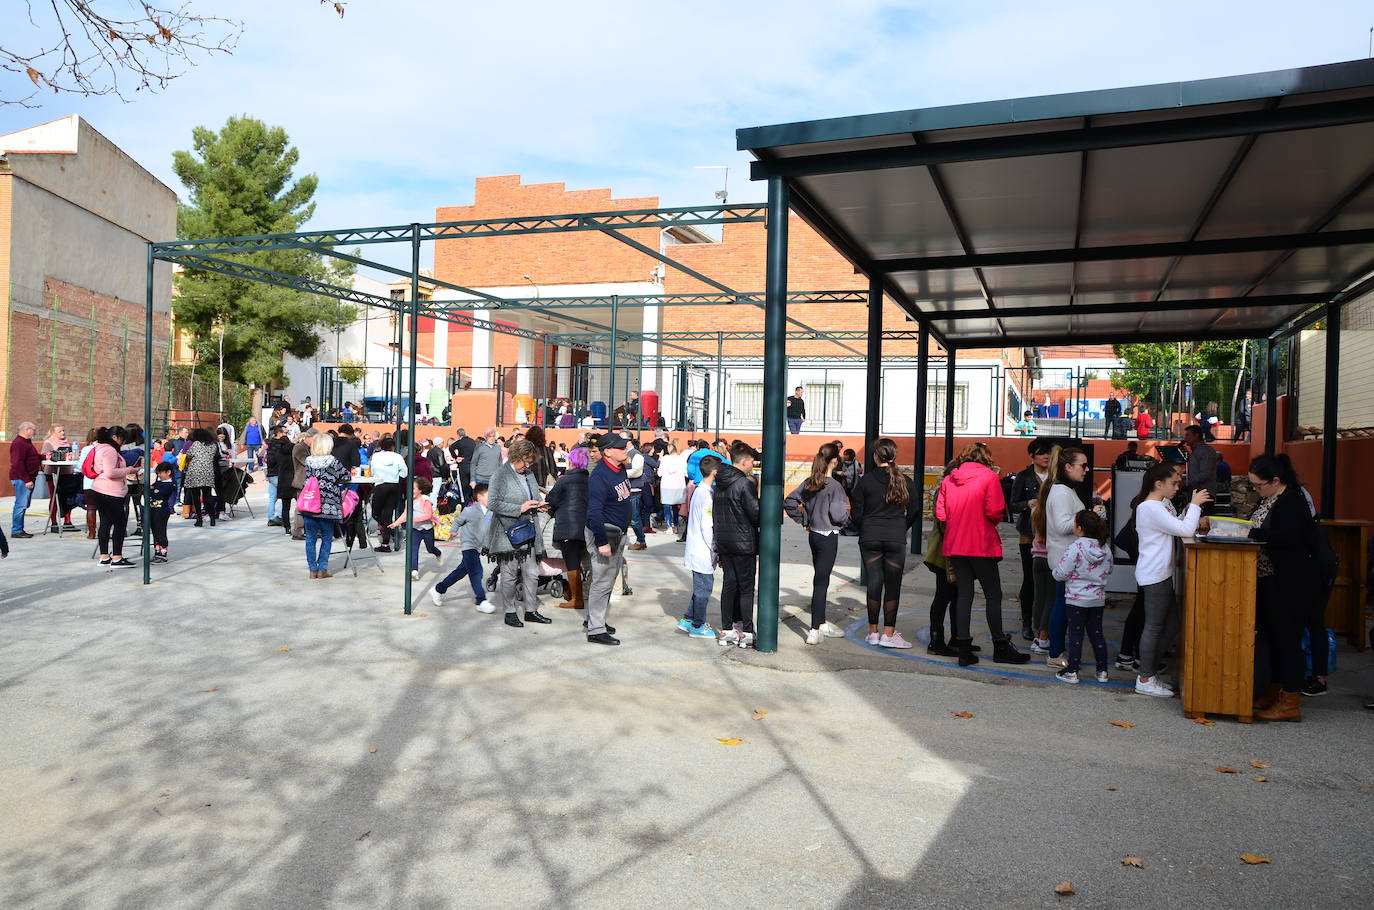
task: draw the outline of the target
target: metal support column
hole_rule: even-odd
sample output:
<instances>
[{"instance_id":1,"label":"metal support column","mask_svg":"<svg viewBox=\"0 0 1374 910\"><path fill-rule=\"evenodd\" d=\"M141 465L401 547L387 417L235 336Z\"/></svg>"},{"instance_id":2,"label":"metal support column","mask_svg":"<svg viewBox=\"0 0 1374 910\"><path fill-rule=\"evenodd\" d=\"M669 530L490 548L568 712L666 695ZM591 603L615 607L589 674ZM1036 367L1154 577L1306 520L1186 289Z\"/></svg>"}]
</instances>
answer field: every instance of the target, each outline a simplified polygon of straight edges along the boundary
<instances>
[{"instance_id":1,"label":"metal support column","mask_svg":"<svg viewBox=\"0 0 1374 910\"><path fill-rule=\"evenodd\" d=\"M1325 309L1325 360L1321 500L1322 518L1331 519L1336 517L1335 501L1336 497L1339 389L1340 382L1341 303L1327 302Z\"/></svg>"},{"instance_id":2,"label":"metal support column","mask_svg":"<svg viewBox=\"0 0 1374 910\"><path fill-rule=\"evenodd\" d=\"M955 389L956 367L956 351L951 347L946 350L945 405L944 446L944 456L943 463L948 464L954 457L953 423L955 414Z\"/></svg>"},{"instance_id":3,"label":"metal support column","mask_svg":"<svg viewBox=\"0 0 1374 910\"><path fill-rule=\"evenodd\" d=\"M785 351L788 231L788 189L783 179L775 178L768 181L765 313L764 403L762 436L763 454L760 518L757 633L756 649L763 652L776 652L779 615L780 552L784 473L786 456L785 409L787 366Z\"/></svg>"},{"instance_id":4,"label":"metal support column","mask_svg":"<svg viewBox=\"0 0 1374 910\"><path fill-rule=\"evenodd\" d=\"M883 317L882 319L883 286L879 277L870 277L868 293L868 331L866 357L865 471L874 471L873 445L880 435Z\"/></svg>"},{"instance_id":5,"label":"metal support column","mask_svg":"<svg viewBox=\"0 0 1374 910\"><path fill-rule=\"evenodd\" d=\"M1278 347L1273 338L1268 341L1266 380L1266 393L1265 397L1266 409L1265 420L1266 424L1265 445L1265 453L1273 455L1276 451L1277 417L1277 391Z\"/></svg>"},{"instance_id":6,"label":"metal support column","mask_svg":"<svg viewBox=\"0 0 1374 910\"><path fill-rule=\"evenodd\" d=\"M144 414L145 452L151 453L151 443L153 436L152 409L153 363L152 351L153 339L154 285L155 261L151 242L147 245L146 262L145 337L145 352ZM151 584L151 482L156 479L150 472L152 459L145 456L143 460L144 470L139 478L140 494L143 504L142 541L143 585ZM58 494L55 488L50 494L56 498ZM57 324L54 318L53 329L56 334Z\"/></svg>"},{"instance_id":7,"label":"metal support column","mask_svg":"<svg viewBox=\"0 0 1374 910\"><path fill-rule=\"evenodd\" d=\"M614 419L616 388L616 376L618 341L618 323L619 295L612 295L611 302L610 342L609 359L609 381L606 406L607 405L606 429L610 431L614 426Z\"/></svg>"},{"instance_id":8,"label":"metal support column","mask_svg":"<svg viewBox=\"0 0 1374 910\"><path fill-rule=\"evenodd\" d=\"M416 399L418 352L419 291L421 244L419 223L413 223L411 240L412 256L411 290L409 312L410 324L408 341L410 357L408 381L410 389L411 402L409 413L406 450L404 454L408 471L405 481L405 517L413 516L416 439ZM404 576L404 614L412 614L412 571L416 568L415 560L418 555L408 535ZM400 419L400 403L398 395L398 424ZM413 527L408 534L415 534ZM398 369L398 387L400 378Z\"/></svg>"},{"instance_id":9,"label":"metal support column","mask_svg":"<svg viewBox=\"0 0 1374 910\"><path fill-rule=\"evenodd\" d=\"M716 380L715 393L716 397L715 420L715 433L713 438L721 438L723 411L724 385L723 380L723 332L718 332L716 366ZM704 428L709 430L709 426Z\"/></svg>"},{"instance_id":10,"label":"metal support column","mask_svg":"<svg viewBox=\"0 0 1374 910\"><path fill-rule=\"evenodd\" d=\"M914 478L918 494L924 498L924 469L926 458L926 438L929 346L929 329L927 323L921 322L918 343L918 365L914 441ZM912 530L910 549L911 554L922 554L924 505L918 512Z\"/></svg>"}]
</instances>

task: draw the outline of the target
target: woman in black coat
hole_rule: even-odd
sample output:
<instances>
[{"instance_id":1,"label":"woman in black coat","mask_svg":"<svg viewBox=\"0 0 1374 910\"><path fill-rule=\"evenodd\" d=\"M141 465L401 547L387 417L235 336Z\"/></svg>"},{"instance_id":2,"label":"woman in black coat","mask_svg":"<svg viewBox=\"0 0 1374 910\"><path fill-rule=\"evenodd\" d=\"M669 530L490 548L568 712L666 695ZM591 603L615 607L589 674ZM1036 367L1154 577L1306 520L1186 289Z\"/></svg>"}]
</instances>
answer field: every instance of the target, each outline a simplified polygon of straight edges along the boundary
<instances>
[{"instance_id":1,"label":"woman in black coat","mask_svg":"<svg viewBox=\"0 0 1374 910\"><path fill-rule=\"evenodd\" d=\"M584 582L582 566L586 551L585 535L588 506L588 451L582 447L576 447L568 453L569 470L559 478L547 496L546 501L554 515L553 540L563 554L570 590L568 601L556 605L561 608L584 609Z\"/></svg>"},{"instance_id":2,"label":"woman in black coat","mask_svg":"<svg viewBox=\"0 0 1374 910\"><path fill-rule=\"evenodd\" d=\"M276 491L280 506L280 525L287 536L292 534L291 506L299 491L294 486L295 464L293 458L294 444L286 434L272 438L269 444L268 456L275 468L277 479Z\"/></svg>"}]
</instances>

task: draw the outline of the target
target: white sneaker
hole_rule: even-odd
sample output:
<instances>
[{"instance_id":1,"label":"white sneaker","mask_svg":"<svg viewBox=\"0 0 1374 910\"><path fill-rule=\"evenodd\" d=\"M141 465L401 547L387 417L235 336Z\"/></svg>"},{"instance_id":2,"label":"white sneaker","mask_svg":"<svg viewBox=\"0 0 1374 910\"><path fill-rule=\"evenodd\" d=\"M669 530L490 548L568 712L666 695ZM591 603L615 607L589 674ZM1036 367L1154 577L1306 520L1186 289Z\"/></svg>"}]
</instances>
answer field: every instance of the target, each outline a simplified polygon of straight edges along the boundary
<instances>
[{"instance_id":1,"label":"white sneaker","mask_svg":"<svg viewBox=\"0 0 1374 910\"><path fill-rule=\"evenodd\" d=\"M1104 670L1104 671L1096 671L1096 681L1099 683L1108 683L1110 680L1108 672Z\"/></svg>"},{"instance_id":2,"label":"white sneaker","mask_svg":"<svg viewBox=\"0 0 1374 910\"><path fill-rule=\"evenodd\" d=\"M1049 651L1049 641L1036 638L1031 644L1029 649L1032 654L1044 654L1048 655Z\"/></svg>"},{"instance_id":3,"label":"white sneaker","mask_svg":"<svg viewBox=\"0 0 1374 910\"><path fill-rule=\"evenodd\" d=\"M1079 683L1079 677L1077 671L1071 671L1066 668L1055 674L1054 679L1062 683L1075 685Z\"/></svg>"},{"instance_id":4,"label":"white sneaker","mask_svg":"<svg viewBox=\"0 0 1374 910\"><path fill-rule=\"evenodd\" d=\"M419 580L420 574L418 569L414 569L410 572L412 580Z\"/></svg>"},{"instance_id":5,"label":"white sneaker","mask_svg":"<svg viewBox=\"0 0 1374 910\"><path fill-rule=\"evenodd\" d=\"M805 641L807 645L818 645L822 642L823 634L820 629L810 629L807 633Z\"/></svg>"},{"instance_id":6,"label":"white sneaker","mask_svg":"<svg viewBox=\"0 0 1374 910\"><path fill-rule=\"evenodd\" d=\"M1046 667L1057 669L1066 669L1068 665L1067 657L1063 655L1059 657L1047 657L1046 662Z\"/></svg>"},{"instance_id":7,"label":"white sneaker","mask_svg":"<svg viewBox=\"0 0 1374 910\"><path fill-rule=\"evenodd\" d=\"M880 634L875 632L873 633L869 633L865 638L865 643L876 645L880 642Z\"/></svg>"},{"instance_id":8,"label":"white sneaker","mask_svg":"<svg viewBox=\"0 0 1374 910\"><path fill-rule=\"evenodd\" d=\"M429 593L430 601L436 606L443 606L442 595L437 590L437 588L432 588Z\"/></svg>"},{"instance_id":9,"label":"white sneaker","mask_svg":"<svg viewBox=\"0 0 1374 910\"><path fill-rule=\"evenodd\" d=\"M823 636L833 638L840 638L844 637L844 631L832 623L828 621L821 624L819 629Z\"/></svg>"},{"instance_id":10,"label":"white sneaker","mask_svg":"<svg viewBox=\"0 0 1374 910\"><path fill-rule=\"evenodd\" d=\"M475 605L475 609L479 612L486 614L490 614L495 612L495 607L488 601L485 600Z\"/></svg>"},{"instance_id":11,"label":"white sneaker","mask_svg":"<svg viewBox=\"0 0 1374 910\"><path fill-rule=\"evenodd\" d=\"M1138 676L1136 681L1135 688L1136 693L1157 697L1172 698L1173 694L1173 690L1159 681L1158 676L1154 676L1148 681L1142 681Z\"/></svg>"},{"instance_id":12,"label":"white sneaker","mask_svg":"<svg viewBox=\"0 0 1374 910\"><path fill-rule=\"evenodd\" d=\"M741 632L737 644L740 649L753 649L754 645L755 633Z\"/></svg>"},{"instance_id":13,"label":"white sneaker","mask_svg":"<svg viewBox=\"0 0 1374 910\"><path fill-rule=\"evenodd\" d=\"M717 640L718 644L722 647L739 644L741 633L733 629L728 629L721 632Z\"/></svg>"}]
</instances>

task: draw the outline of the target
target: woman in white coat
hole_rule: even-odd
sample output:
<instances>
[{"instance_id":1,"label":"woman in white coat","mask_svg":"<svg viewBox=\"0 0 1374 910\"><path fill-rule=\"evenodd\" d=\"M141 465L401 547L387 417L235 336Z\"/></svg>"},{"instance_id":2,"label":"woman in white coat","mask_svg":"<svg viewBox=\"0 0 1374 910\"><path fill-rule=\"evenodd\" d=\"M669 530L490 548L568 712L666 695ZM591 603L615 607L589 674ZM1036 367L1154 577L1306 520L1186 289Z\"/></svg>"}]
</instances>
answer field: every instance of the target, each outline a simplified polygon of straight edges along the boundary
<instances>
[{"instance_id":1,"label":"woman in white coat","mask_svg":"<svg viewBox=\"0 0 1374 910\"><path fill-rule=\"evenodd\" d=\"M687 471L687 455L680 452L677 444L670 441L668 454L661 458L659 468L660 497L663 518L670 528L675 528L678 523L677 510L686 499Z\"/></svg>"}]
</instances>

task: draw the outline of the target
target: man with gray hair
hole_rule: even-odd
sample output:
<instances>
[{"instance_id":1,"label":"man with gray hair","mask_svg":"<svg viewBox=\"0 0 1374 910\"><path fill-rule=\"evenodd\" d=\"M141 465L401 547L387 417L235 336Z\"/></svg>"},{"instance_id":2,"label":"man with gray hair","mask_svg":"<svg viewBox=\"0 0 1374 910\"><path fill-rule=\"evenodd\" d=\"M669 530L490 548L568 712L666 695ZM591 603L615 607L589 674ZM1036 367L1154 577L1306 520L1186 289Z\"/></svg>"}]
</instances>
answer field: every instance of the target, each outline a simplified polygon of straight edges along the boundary
<instances>
[{"instance_id":1,"label":"man with gray hair","mask_svg":"<svg viewBox=\"0 0 1374 910\"><path fill-rule=\"evenodd\" d=\"M474 486L479 483L490 483L496 472L501 467L501 448L497 440L497 428L490 427L485 431L482 443L476 446L473 452L470 468L471 482Z\"/></svg>"},{"instance_id":2,"label":"man with gray hair","mask_svg":"<svg viewBox=\"0 0 1374 910\"><path fill-rule=\"evenodd\" d=\"M19 425L17 436L10 446L10 477L15 493L11 534L13 538L30 538L34 536L24 531L24 522L27 509L30 503L37 475L41 470L41 457L31 441L36 431L36 424L26 420Z\"/></svg>"}]
</instances>

